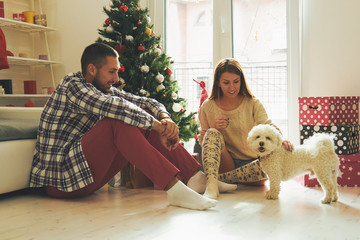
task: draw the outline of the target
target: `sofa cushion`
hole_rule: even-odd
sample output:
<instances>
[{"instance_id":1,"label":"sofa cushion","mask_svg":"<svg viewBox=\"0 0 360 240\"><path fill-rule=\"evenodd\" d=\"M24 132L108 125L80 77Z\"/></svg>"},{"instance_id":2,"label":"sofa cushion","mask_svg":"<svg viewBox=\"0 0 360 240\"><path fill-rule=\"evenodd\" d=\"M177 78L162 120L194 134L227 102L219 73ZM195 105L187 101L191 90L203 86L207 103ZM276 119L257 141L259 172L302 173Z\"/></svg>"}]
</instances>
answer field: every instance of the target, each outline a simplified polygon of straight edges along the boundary
<instances>
[{"instance_id":1,"label":"sofa cushion","mask_svg":"<svg viewBox=\"0 0 360 240\"><path fill-rule=\"evenodd\" d=\"M13 120L0 120L0 141L16 140L21 139L36 139L37 135L37 132L39 124L39 120L11 119Z\"/></svg>"}]
</instances>

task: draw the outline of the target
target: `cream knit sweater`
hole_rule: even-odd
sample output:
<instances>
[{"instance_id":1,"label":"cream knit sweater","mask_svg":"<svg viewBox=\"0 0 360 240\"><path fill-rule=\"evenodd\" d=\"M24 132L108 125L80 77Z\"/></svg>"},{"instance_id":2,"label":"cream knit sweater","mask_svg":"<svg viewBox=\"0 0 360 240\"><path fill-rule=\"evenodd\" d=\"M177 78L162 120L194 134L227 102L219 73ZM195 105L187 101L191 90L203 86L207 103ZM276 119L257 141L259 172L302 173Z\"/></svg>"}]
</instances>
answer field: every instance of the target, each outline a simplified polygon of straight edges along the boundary
<instances>
[{"instance_id":1,"label":"cream knit sweater","mask_svg":"<svg viewBox=\"0 0 360 240\"><path fill-rule=\"evenodd\" d=\"M226 147L233 159L251 160L257 157L255 153L250 150L247 144L247 136L252 127L259 124L269 124L273 125L266 112L261 102L255 98L245 97L241 103L236 109L229 111L222 110L216 103L215 100L207 99L202 105L199 110L199 117L201 128L199 139L200 144L202 145L202 141L205 133L209 128L213 128L215 124L215 120L221 116L225 116L229 118L229 124L227 128L219 130L223 135Z\"/></svg>"}]
</instances>

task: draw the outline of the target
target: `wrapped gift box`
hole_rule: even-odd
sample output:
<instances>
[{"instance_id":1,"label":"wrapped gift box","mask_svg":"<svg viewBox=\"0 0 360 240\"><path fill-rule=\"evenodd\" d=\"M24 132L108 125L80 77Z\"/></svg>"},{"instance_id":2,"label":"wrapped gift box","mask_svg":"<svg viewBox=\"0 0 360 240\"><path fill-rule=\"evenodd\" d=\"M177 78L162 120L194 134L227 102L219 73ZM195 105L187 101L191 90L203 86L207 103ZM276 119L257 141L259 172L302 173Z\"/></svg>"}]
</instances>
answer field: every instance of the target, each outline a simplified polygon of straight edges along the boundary
<instances>
[{"instance_id":1,"label":"wrapped gift box","mask_svg":"<svg viewBox=\"0 0 360 240\"><path fill-rule=\"evenodd\" d=\"M328 133L332 133L336 135L334 139L335 147L335 151L337 154L344 155L358 153L359 151L359 127L358 123L353 125L326 126L314 125L300 125L300 140L302 145L305 140L316 133L322 133L320 132Z\"/></svg>"},{"instance_id":2,"label":"wrapped gift box","mask_svg":"<svg viewBox=\"0 0 360 240\"><path fill-rule=\"evenodd\" d=\"M359 124L359 103L360 97L356 96L350 96L346 97L299 97L299 123L306 125L321 125L325 126L334 125L344 125Z\"/></svg>"},{"instance_id":3,"label":"wrapped gift box","mask_svg":"<svg viewBox=\"0 0 360 240\"><path fill-rule=\"evenodd\" d=\"M339 171L340 169L340 175L337 182L338 182L339 186L346 187L360 187L360 153L355 153L357 154L345 155L338 155L340 162ZM303 176L299 176L294 179L299 182L303 185L309 187L311 187L320 186L320 185L316 178L309 179L309 175L305 175Z\"/></svg>"}]
</instances>

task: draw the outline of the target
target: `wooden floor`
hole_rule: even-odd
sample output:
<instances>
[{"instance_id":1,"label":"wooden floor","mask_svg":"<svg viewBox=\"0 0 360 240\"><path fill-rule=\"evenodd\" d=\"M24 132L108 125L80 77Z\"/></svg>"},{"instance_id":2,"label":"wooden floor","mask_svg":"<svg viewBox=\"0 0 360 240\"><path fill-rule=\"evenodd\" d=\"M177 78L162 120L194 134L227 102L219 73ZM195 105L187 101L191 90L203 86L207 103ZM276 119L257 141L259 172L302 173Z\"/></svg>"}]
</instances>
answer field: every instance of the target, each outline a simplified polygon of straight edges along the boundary
<instances>
[{"instance_id":1,"label":"wooden floor","mask_svg":"<svg viewBox=\"0 0 360 240\"><path fill-rule=\"evenodd\" d=\"M282 184L282 190L279 200L265 200L264 193L268 187L261 187L239 186L237 192L226 194L222 194L216 207L206 211L196 211L169 206L167 202L166 193L160 190L144 189L130 189L105 187L96 193L86 198L71 200L59 200L49 198L40 192L26 191L0 195L0 239L52 239L158 239L183 239L187 240L196 239L267 239L271 240L278 239L317 239L335 240L348 239L360 239L360 188L340 188L340 201L329 205L321 205L322 191L318 188L306 188L293 181L289 181Z\"/></svg>"}]
</instances>

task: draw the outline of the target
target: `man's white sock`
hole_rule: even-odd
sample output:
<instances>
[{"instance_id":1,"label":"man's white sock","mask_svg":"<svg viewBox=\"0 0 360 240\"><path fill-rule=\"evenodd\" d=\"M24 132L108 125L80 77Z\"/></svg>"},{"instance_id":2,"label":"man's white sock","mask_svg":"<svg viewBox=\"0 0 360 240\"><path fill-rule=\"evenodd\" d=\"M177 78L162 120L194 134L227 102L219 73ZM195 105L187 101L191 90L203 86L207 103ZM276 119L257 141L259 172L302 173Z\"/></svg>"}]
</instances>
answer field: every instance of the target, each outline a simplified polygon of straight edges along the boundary
<instances>
[{"instance_id":1,"label":"man's white sock","mask_svg":"<svg viewBox=\"0 0 360 240\"><path fill-rule=\"evenodd\" d=\"M200 210L204 210L216 206L217 202L216 200L210 199L199 194L189 188L184 184L180 181L179 180L176 184L167 191L168 199L170 205L182 207L192 209Z\"/></svg>"}]
</instances>

